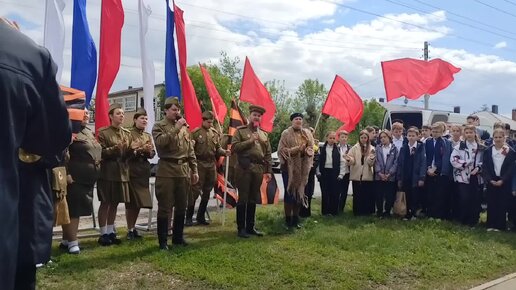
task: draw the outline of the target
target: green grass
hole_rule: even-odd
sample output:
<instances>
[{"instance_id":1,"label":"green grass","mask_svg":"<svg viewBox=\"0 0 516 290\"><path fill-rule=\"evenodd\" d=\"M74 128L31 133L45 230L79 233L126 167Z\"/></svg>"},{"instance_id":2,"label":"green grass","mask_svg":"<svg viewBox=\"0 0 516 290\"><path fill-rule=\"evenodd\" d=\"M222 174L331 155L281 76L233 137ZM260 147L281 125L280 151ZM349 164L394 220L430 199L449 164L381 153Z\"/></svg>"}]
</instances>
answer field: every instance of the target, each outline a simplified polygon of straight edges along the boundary
<instances>
[{"instance_id":1,"label":"green grass","mask_svg":"<svg viewBox=\"0 0 516 290\"><path fill-rule=\"evenodd\" d=\"M79 256L69 255L56 249L53 264L38 271L38 285L40 289L218 289L222 288L259 289L300 289L309 288L332 289L465 289L509 273L516 271L516 234L487 232L483 227L472 229L451 223L425 220L405 221L393 219L381 220L371 217L355 218L350 213L337 217L322 217L318 214L304 221L304 228L291 233L283 229L282 205L258 208L258 227L268 233L264 238L237 239L234 222L234 211L230 211L225 228L220 225L220 216L212 214L216 223L208 227L194 227L186 229L186 237L191 245L187 247L172 247L169 252L158 251L156 237L152 235L146 236L143 241L132 242L124 241L121 246L103 247L97 246L96 239L81 240L82 252ZM313 211L318 212L317 204Z\"/></svg>"}]
</instances>

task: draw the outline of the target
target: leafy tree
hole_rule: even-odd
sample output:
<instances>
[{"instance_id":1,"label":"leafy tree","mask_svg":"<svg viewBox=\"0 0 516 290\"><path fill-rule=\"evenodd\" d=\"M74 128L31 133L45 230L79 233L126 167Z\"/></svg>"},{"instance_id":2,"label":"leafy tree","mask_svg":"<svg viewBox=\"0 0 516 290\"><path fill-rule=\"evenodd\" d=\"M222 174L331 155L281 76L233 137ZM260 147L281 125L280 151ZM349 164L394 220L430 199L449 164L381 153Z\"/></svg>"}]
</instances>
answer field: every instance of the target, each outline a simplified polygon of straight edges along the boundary
<instances>
[{"instance_id":1,"label":"leafy tree","mask_svg":"<svg viewBox=\"0 0 516 290\"><path fill-rule=\"evenodd\" d=\"M273 100L276 105L276 113L274 121L274 126L273 130L269 136L270 141L273 151L276 151L282 131L290 126L290 103L292 98L289 91L285 87L285 81L272 80L264 83Z\"/></svg>"},{"instance_id":2,"label":"leafy tree","mask_svg":"<svg viewBox=\"0 0 516 290\"><path fill-rule=\"evenodd\" d=\"M364 110L363 115L360 122L357 126L355 130L351 133L349 138L350 144L355 144L358 140L358 135L361 130L368 126L376 126L381 127L384 119L385 109L374 99L364 101Z\"/></svg>"}]
</instances>

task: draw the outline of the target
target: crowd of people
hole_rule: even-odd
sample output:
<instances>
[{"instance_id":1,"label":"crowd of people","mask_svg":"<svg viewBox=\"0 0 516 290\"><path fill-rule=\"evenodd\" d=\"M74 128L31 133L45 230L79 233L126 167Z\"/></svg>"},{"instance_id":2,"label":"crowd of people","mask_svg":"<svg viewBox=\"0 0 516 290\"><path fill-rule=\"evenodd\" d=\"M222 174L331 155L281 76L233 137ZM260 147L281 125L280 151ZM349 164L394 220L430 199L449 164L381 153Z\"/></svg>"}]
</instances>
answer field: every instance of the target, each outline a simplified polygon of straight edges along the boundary
<instances>
[{"instance_id":1,"label":"crowd of people","mask_svg":"<svg viewBox=\"0 0 516 290\"><path fill-rule=\"evenodd\" d=\"M185 246L184 226L192 226L196 200L201 197L196 220L197 225L210 225L205 217L208 201L216 181L216 161L223 156L232 158L231 179L238 192L236 211L237 237L264 236L256 227L256 211L263 179L270 180L272 173L271 145L267 134L260 129L260 121L266 109L255 105L249 106L249 124L237 128L229 146L223 146L221 134L213 128L214 116L209 110L202 114L202 126L192 131L181 114L179 98L168 97L164 105L164 118L155 124L151 134L145 132L148 121L146 112L140 108L134 116L132 128L123 128L124 110L117 104L111 105L108 113L111 124L99 130L97 136L87 127L90 114L85 110L81 131L72 137L67 111L55 79L56 69L48 52L17 31L12 23L0 18L0 35L10 41L0 42L0 114L10 136L1 139L2 150L0 172L0 219L6 224L0 239L0 276L6 289L34 289L36 265L50 260L53 204L66 200L67 209L60 246L71 254L81 253L77 235L80 216L90 216L95 183L99 199L98 220L100 228L99 244L103 247L122 243L114 224L119 203L125 203L128 241L142 238L134 227L141 208L153 208L149 189L150 165L148 160L158 154L160 158L156 172L157 224L158 245L161 250L168 250L169 229L172 228L172 245ZM278 152L285 191L284 200L285 226L289 229L301 228L301 218L310 217L316 177L320 184L322 194L321 215L336 216L345 210L350 182L353 192L353 214L357 216L374 215L384 219L391 216L397 190L406 193L407 220L423 217L451 220L473 227L478 224L483 202L487 204L487 231L502 231L516 228L516 141L509 138L510 128L506 123L495 123L492 136L478 128L478 116L468 116L468 124L447 124L439 122L421 128L404 126L401 121L395 121L390 131L372 127L361 130L356 145L348 144L349 132L328 132L323 146L313 136L314 130L305 126L302 112L290 115L291 126L283 131L278 146ZM55 188L52 179L57 184L64 181L66 194L50 195ZM51 170L60 167L66 170Z\"/></svg>"},{"instance_id":2,"label":"crowd of people","mask_svg":"<svg viewBox=\"0 0 516 290\"><path fill-rule=\"evenodd\" d=\"M405 192L407 210L403 220L409 220L424 217L435 219L452 220L474 228L479 222L482 205L487 206L487 231L516 230L516 141L510 138L510 125L500 122L494 124L492 138L486 130L477 129L479 118L475 114L467 117L468 124L447 124L443 122L437 122L429 126L405 128L402 120L393 122L391 130L380 130L370 126L360 132L358 141L353 147L348 144L348 131L327 132L325 142L315 153L314 171L310 173L319 179L322 193L322 215L336 215L343 212L348 194L349 182L351 181L353 193L353 214L358 216L375 214L379 218L391 217L397 191ZM308 178L312 183L308 184L304 193L309 201L314 192L313 179ZM308 216L310 211L304 211L304 216Z\"/></svg>"}]
</instances>

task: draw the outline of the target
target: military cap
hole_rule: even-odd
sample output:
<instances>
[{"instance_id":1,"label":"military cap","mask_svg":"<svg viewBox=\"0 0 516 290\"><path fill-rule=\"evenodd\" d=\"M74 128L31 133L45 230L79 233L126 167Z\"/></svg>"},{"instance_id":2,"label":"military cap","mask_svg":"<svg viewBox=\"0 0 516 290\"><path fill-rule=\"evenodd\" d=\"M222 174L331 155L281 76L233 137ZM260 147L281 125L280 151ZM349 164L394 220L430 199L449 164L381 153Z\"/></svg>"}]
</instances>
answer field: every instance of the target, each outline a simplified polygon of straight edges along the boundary
<instances>
[{"instance_id":1,"label":"military cap","mask_svg":"<svg viewBox=\"0 0 516 290\"><path fill-rule=\"evenodd\" d=\"M202 119L205 120L213 120L214 118L214 114L210 111L204 111L202 114Z\"/></svg>"},{"instance_id":2,"label":"military cap","mask_svg":"<svg viewBox=\"0 0 516 290\"><path fill-rule=\"evenodd\" d=\"M296 118L299 117L303 119L304 118L302 113L294 113L290 115L290 119L291 121Z\"/></svg>"},{"instance_id":3,"label":"military cap","mask_svg":"<svg viewBox=\"0 0 516 290\"><path fill-rule=\"evenodd\" d=\"M108 114L112 114L115 109L122 109L122 108L121 104L117 103L112 103L109 107L109 109Z\"/></svg>"},{"instance_id":4,"label":"military cap","mask_svg":"<svg viewBox=\"0 0 516 290\"><path fill-rule=\"evenodd\" d=\"M249 111L250 113L255 112L257 112L263 115L266 111L265 108L262 107L257 105L250 105L249 107Z\"/></svg>"},{"instance_id":5,"label":"military cap","mask_svg":"<svg viewBox=\"0 0 516 290\"><path fill-rule=\"evenodd\" d=\"M147 113L145 109L143 108L139 108L134 115L133 119L136 119L140 117L141 116L147 116Z\"/></svg>"},{"instance_id":6,"label":"military cap","mask_svg":"<svg viewBox=\"0 0 516 290\"><path fill-rule=\"evenodd\" d=\"M164 106L167 107L167 105L174 105L178 107L179 107L179 99L176 97L168 97L165 101Z\"/></svg>"}]
</instances>

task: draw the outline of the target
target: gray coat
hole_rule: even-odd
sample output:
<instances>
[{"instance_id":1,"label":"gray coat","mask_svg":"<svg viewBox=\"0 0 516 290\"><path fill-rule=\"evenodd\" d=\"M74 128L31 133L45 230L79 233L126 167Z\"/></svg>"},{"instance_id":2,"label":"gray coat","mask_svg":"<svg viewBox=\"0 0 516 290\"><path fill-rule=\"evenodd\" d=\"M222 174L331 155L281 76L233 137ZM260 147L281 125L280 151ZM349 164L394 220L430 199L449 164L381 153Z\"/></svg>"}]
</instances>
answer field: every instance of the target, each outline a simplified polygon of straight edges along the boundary
<instances>
[{"instance_id":1,"label":"gray coat","mask_svg":"<svg viewBox=\"0 0 516 290\"><path fill-rule=\"evenodd\" d=\"M374 179L380 181L382 180L379 173L387 174L391 174L387 180L392 182L396 180L397 163L398 155L398 151L395 145L391 143L391 147L386 160L384 160L383 150L381 145L378 145L375 150L376 150L376 156L374 168L375 175Z\"/></svg>"}]
</instances>

